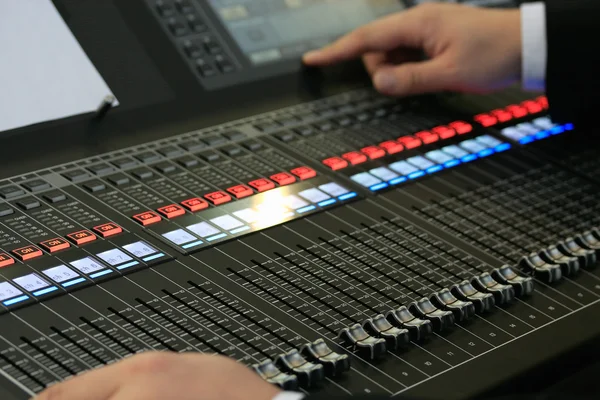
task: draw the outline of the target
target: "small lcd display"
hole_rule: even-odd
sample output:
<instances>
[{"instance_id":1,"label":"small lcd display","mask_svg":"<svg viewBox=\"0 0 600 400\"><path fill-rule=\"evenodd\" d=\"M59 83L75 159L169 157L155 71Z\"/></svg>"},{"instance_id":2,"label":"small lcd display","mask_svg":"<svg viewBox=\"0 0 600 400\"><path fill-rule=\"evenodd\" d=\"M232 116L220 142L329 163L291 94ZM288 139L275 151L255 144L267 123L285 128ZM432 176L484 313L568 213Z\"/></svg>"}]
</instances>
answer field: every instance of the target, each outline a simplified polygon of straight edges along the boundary
<instances>
[{"instance_id":1,"label":"small lcd display","mask_svg":"<svg viewBox=\"0 0 600 400\"><path fill-rule=\"evenodd\" d=\"M85 274L88 274L104 269L105 267L94 259L90 257L85 258L73 261L70 264L78 270Z\"/></svg>"},{"instance_id":2,"label":"small lcd display","mask_svg":"<svg viewBox=\"0 0 600 400\"><path fill-rule=\"evenodd\" d=\"M32 273L24 276L13 279L13 281L26 290L30 292L34 291L50 286L50 284L43 279L37 275Z\"/></svg>"},{"instance_id":3,"label":"small lcd display","mask_svg":"<svg viewBox=\"0 0 600 400\"><path fill-rule=\"evenodd\" d=\"M7 282L0 282L0 301L1 301L23 294L23 292L11 284Z\"/></svg>"},{"instance_id":4,"label":"small lcd display","mask_svg":"<svg viewBox=\"0 0 600 400\"><path fill-rule=\"evenodd\" d=\"M79 277L80 275L66 266L64 265L61 265L48 269L42 271L42 273L54 281L60 283Z\"/></svg>"},{"instance_id":5,"label":"small lcd display","mask_svg":"<svg viewBox=\"0 0 600 400\"><path fill-rule=\"evenodd\" d=\"M139 241L123 246L123 248L136 257L141 258L153 254L157 253L157 250L145 242Z\"/></svg>"}]
</instances>

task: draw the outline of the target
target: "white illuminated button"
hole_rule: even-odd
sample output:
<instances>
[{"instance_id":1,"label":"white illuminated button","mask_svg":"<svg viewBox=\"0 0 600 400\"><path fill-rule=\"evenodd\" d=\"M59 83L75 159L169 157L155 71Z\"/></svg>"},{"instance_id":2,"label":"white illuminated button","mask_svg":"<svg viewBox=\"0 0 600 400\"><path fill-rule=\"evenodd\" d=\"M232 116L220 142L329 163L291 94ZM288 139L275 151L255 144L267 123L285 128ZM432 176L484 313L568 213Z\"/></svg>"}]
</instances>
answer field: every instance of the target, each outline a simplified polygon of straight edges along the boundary
<instances>
[{"instance_id":1,"label":"white illuminated button","mask_svg":"<svg viewBox=\"0 0 600 400\"><path fill-rule=\"evenodd\" d=\"M516 129L526 134L534 134L538 132L539 132L540 128L530 123L522 123L515 126Z\"/></svg>"},{"instance_id":2,"label":"white illuminated button","mask_svg":"<svg viewBox=\"0 0 600 400\"><path fill-rule=\"evenodd\" d=\"M345 194L349 192L349 190L336 183L332 182L330 183L324 184L319 186L319 189L333 197L337 197L341 195Z\"/></svg>"},{"instance_id":3,"label":"white illuminated button","mask_svg":"<svg viewBox=\"0 0 600 400\"><path fill-rule=\"evenodd\" d=\"M380 179L372 175L367 172L361 172L363 173L356 174L352 176L351 177L352 180L361 185L368 188L374 185L382 182Z\"/></svg>"},{"instance_id":4,"label":"white illuminated button","mask_svg":"<svg viewBox=\"0 0 600 400\"><path fill-rule=\"evenodd\" d=\"M434 163L422 156L416 156L414 157L408 158L406 161L410 163L423 170L431 167L435 165Z\"/></svg>"},{"instance_id":5,"label":"white illuminated button","mask_svg":"<svg viewBox=\"0 0 600 400\"><path fill-rule=\"evenodd\" d=\"M419 169L405 161L399 161L388 165L390 166L388 167L397 172L401 175L405 176L417 171Z\"/></svg>"},{"instance_id":6,"label":"white illuminated button","mask_svg":"<svg viewBox=\"0 0 600 400\"><path fill-rule=\"evenodd\" d=\"M83 273L88 274L104 269L105 267L90 257L87 257L82 259L73 261L70 264L75 268Z\"/></svg>"},{"instance_id":7,"label":"white illuminated button","mask_svg":"<svg viewBox=\"0 0 600 400\"><path fill-rule=\"evenodd\" d=\"M451 156L444 152L440 150L435 150L426 153L425 156L431 160L439 164L442 164L453 159Z\"/></svg>"},{"instance_id":8,"label":"white illuminated button","mask_svg":"<svg viewBox=\"0 0 600 400\"><path fill-rule=\"evenodd\" d=\"M459 146L470 152L475 153L486 149L486 147L479 143L473 140L467 140L460 143Z\"/></svg>"},{"instance_id":9,"label":"white illuminated button","mask_svg":"<svg viewBox=\"0 0 600 400\"><path fill-rule=\"evenodd\" d=\"M542 129L547 130L548 130L552 128L557 125L556 124L552 122L550 118L548 117L539 117L541 118L537 118L532 121L534 125Z\"/></svg>"},{"instance_id":10,"label":"white illuminated button","mask_svg":"<svg viewBox=\"0 0 600 400\"><path fill-rule=\"evenodd\" d=\"M251 223L256 222L259 218L259 213L256 211L250 208L246 208L235 212L233 214L238 218L246 222L247 223Z\"/></svg>"},{"instance_id":11,"label":"white illuminated button","mask_svg":"<svg viewBox=\"0 0 600 400\"><path fill-rule=\"evenodd\" d=\"M121 250L115 248L95 255L112 266L120 265L121 264L133 260L133 259Z\"/></svg>"},{"instance_id":12,"label":"white illuminated button","mask_svg":"<svg viewBox=\"0 0 600 400\"><path fill-rule=\"evenodd\" d=\"M315 188L311 188L300 192L297 194L310 202L315 203L317 203L330 198L330 196L319 190Z\"/></svg>"},{"instance_id":13,"label":"white illuminated button","mask_svg":"<svg viewBox=\"0 0 600 400\"><path fill-rule=\"evenodd\" d=\"M199 223L188 226L187 227L190 231L203 238L204 238L217 234L222 232L206 222L201 222Z\"/></svg>"},{"instance_id":14,"label":"white illuminated button","mask_svg":"<svg viewBox=\"0 0 600 400\"><path fill-rule=\"evenodd\" d=\"M14 282L24 289L31 292L50 286L50 284L39 276L35 274L29 274L24 276L13 279Z\"/></svg>"},{"instance_id":15,"label":"white illuminated button","mask_svg":"<svg viewBox=\"0 0 600 400\"><path fill-rule=\"evenodd\" d=\"M398 174L387 168L383 167L379 167L370 170L369 173L384 181L388 181L390 180L398 177Z\"/></svg>"},{"instance_id":16,"label":"white illuminated button","mask_svg":"<svg viewBox=\"0 0 600 400\"><path fill-rule=\"evenodd\" d=\"M304 200L294 195L290 195L284 198L284 204L290 208L294 210L296 210L304 207L308 205L310 203L308 203Z\"/></svg>"},{"instance_id":17,"label":"white illuminated button","mask_svg":"<svg viewBox=\"0 0 600 400\"><path fill-rule=\"evenodd\" d=\"M79 277L80 275L66 266L64 265L61 265L48 269L42 271L42 273L54 281L60 283Z\"/></svg>"},{"instance_id":18,"label":"white illuminated button","mask_svg":"<svg viewBox=\"0 0 600 400\"><path fill-rule=\"evenodd\" d=\"M225 230L229 230L237 228L244 225L242 222L232 216L228 215L222 215L224 216L217 217L210 220L213 224Z\"/></svg>"},{"instance_id":19,"label":"white illuminated button","mask_svg":"<svg viewBox=\"0 0 600 400\"><path fill-rule=\"evenodd\" d=\"M147 256L153 254L157 253L158 251L145 242L139 241L123 246L123 248L135 256L139 258Z\"/></svg>"},{"instance_id":20,"label":"white illuminated button","mask_svg":"<svg viewBox=\"0 0 600 400\"><path fill-rule=\"evenodd\" d=\"M501 134L506 137L510 139L515 141L519 141L522 138L528 135L526 132L520 130L513 127L510 127L502 129Z\"/></svg>"},{"instance_id":21,"label":"white illuminated button","mask_svg":"<svg viewBox=\"0 0 600 400\"><path fill-rule=\"evenodd\" d=\"M197 240L197 238L191 234L182 229L179 229L162 234L163 238L164 237L176 245L180 245L188 243Z\"/></svg>"},{"instance_id":22,"label":"white illuminated button","mask_svg":"<svg viewBox=\"0 0 600 400\"><path fill-rule=\"evenodd\" d=\"M469 154L469 153L459 147L455 145L451 145L445 147L441 149L443 152L448 154L456 158L461 158Z\"/></svg>"},{"instance_id":23,"label":"white illuminated button","mask_svg":"<svg viewBox=\"0 0 600 400\"><path fill-rule=\"evenodd\" d=\"M11 284L7 282L0 282L0 301L2 301L23 294L23 292Z\"/></svg>"},{"instance_id":24,"label":"white illuminated button","mask_svg":"<svg viewBox=\"0 0 600 400\"><path fill-rule=\"evenodd\" d=\"M477 137L475 140L480 143L487 146L488 147L495 147L501 144L502 144L502 142L495 138L491 136L487 135L482 135L484 136Z\"/></svg>"}]
</instances>

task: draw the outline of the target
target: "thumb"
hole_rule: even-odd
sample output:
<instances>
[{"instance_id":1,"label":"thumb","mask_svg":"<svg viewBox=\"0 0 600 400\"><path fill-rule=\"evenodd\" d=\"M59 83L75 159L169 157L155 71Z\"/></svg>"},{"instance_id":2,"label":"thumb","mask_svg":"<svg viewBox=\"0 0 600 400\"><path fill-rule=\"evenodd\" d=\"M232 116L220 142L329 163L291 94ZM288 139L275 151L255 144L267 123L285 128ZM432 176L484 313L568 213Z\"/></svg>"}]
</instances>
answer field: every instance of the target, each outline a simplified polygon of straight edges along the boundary
<instances>
[{"instance_id":1,"label":"thumb","mask_svg":"<svg viewBox=\"0 0 600 400\"><path fill-rule=\"evenodd\" d=\"M420 62L410 62L391 67L387 66L378 69L373 76L373 83L376 89L382 94L392 96L405 96L439 91L447 89L450 84L450 75L448 71L448 67L438 59L433 59Z\"/></svg>"}]
</instances>

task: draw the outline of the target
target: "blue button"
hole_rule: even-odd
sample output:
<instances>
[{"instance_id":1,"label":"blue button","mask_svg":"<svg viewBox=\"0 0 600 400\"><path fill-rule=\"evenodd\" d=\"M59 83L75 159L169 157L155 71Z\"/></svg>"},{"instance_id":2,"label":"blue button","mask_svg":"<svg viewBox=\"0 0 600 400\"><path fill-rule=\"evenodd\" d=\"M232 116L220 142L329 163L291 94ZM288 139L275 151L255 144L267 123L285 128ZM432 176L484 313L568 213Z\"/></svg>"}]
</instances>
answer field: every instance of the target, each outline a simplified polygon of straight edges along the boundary
<instances>
[{"instance_id":1,"label":"blue button","mask_svg":"<svg viewBox=\"0 0 600 400\"><path fill-rule=\"evenodd\" d=\"M338 198L340 201L344 201L355 197L357 196L357 193L355 192L350 192L338 197Z\"/></svg>"},{"instance_id":2,"label":"blue button","mask_svg":"<svg viewBox=\"0 0 600 400\"><path fill-rule=\"evenodd\" d=\"M381 190L388 187L388 184L385 182L381 182L383 183L376 184L370 187L369 189L372 191L376 191Z\"/></svg>"},{"instance_id":3,"label":"blue button","mask_svg":"<svg viewBox=\"0 0 600 400\"><path fill-rule=\"evenodd\" d=\"M166 255L163 253L157 253L159 254L155 254L142 259L144 262L148 262L164 256Z\"/></svg>"},{"instance_id":4,"label":"blue button","mask_svg":"<svg viewBox=\"0 0 600 400\"><path fill-rule=\"evenodd\" d=\"M133 261L116 267L118 270L121 270L129 268L139 264L139 262L135 261Z\"/></svg>"},{"instance_id":5,"label":"blue button","mask_svg":"<svg viewBox=\"0 0 600 400\"><path fill-rule=\"evenodd\" d=\"M568 123L563 126L565 130L570 131L574 129L574 124L570 123Z\"/></svg>"},{"instance_id":6,"label":"blue button","mask_svg":"<svg viewBox=\"0 0 600 400\"><path fill-rule=\"evenodd\" d=\"M300 214L316 209L316 206L312 205L311 205L295 210Z\"/></svg>"},{"instance_id":7,"label":"blue button","mask_svg":"<svg viewBox=\"0 0 600 400\"><path fill-rule=\"evenodd\" d=\"M546 138L549 136L550 136L550 132L545 130L542 130L535 135L535 139L538 140Z\"/></svg>"},{"instance_id":8,"label":"blue button","mask_svg":"<svg viewBox=\"0 0 600 400\"><path fill-rule=\"evenodd\" d=\"M462 162L456 159L452 159L452 160L445 162L444 165L445 168L451 168L460 164Z\"/></svg>"},{"instance_id":9,"label":"blue button","mask_svg":"<svg viewBox=\"0 0 600 400\"><path fill-rule=\"evenodd\" d=\"M550 132L554 135L562 133L566 130L565 129L564 127L559 125L560 126L556 126L552 128L551 128Z\"/></svg>"},{"instance_id":10,"label":"blue button","mask_svg":"<svg viewBox=\"0 0 600 400\"><path fill-rule=\"evenodd\" d=\"M59 289L55 286L52 286L32 293L35 297L41 296L45 294L53 292Z\"/></svg>"},{"instance_id":11,"label":"blue button","mask_svg":"<svg viewBox=\"0 0 600 400\"><path fill-rule=\"evenodd\" d=\"M418 171L418 168L417 168L405 161L399 161L389 165L389 169L390 168L395 171L402 175L408 175L416 171Z\"/></svg>"},{"instance_id":12,"label":"blue button","mask_svg":"<svg viewBox=\"0 0 600 400\"><path fill-rule=\"evenodd\" d=\"M486 157L491 155L495 152L494 151L493 149L486 149L477 153L479 157Z\"/></svg>"},{"instance_id":13,"label":"blue button","mask_svg":"<svg viewBox=\"0 0 600 400\"><path fill-rule=\"evenodd\" d=\"M412 173L408 175L408 178L411 179L416 179L425 175L425 172L423 171L418 171L413 173Z\"/></svg>"},{"instance_id":14,"label":"blue button","mask_svg":"<svg viewBox=\"0 0 600 400\"><path fill-rule=\"evenodd\" d=\"M187 249L199 246L200 245L204 242L200 240L180 246L184 249Z\"/></svg>"},{"instance_id":15,"label":"blue button","mask_svg":"<svg viewBox=\"0 0 600 400\"><path fill-rule=\"evenodd\" d=\"M465 156L461 158L461 160L462 162L467 163L472 161L478 158L479 157L475 154L472 154Z\"/></svg>"},{"instance_id":16,"label":"blue button","mask_svg":"<svg viewBox=\"0 0 600 400\"><path fill-rule=\"evenodd\" d=\"M391 185L397 185L399 184L407 181L407 178L403 176L401 177L400 177L393 179L388 182Z\"/></svg>"},{"instance_id":17,"label":"blue button","mask_svg":"<svg viewBox=\"0 0 600 400\"><path fill-rule=\"evenodd\" d=\"M499 145L494 148L496 152L502 152L507 150L511 148L511 144L507 143L502 143L504 144Z\"/></svg>"},{"instance_id":18,"label":"blue button","mask_svg":"<svg viewBox=\"0 0 600 400\"><path fill-rule=\"evenodd\" d=\"M518 141L522 144L527 144L533 142L535 140L533 136L526 136L528 137L524 137Z\"/></svg>"},{"instance_id":19,"label":"blue button","mask_svg":"<svg viewBox=\"0 0 600 400\"><path fill-rule=\"evenodd\" d=\"M351 176L351 179L361 185L368 188L372 186L382 182L381 180L367 172L362 172Z\"/></svg>"},{"instance_id":20,"label":"blue button","mask_svg":"<svg viewBox=\"0 0 600 400\"><path fill-rule=\"evenodd\" d=\"M237 228L230 231L233 234L237 234L248 230L251 228L248 226L244 226Z\"/></svg>"},{"instance_id":21,"label":"blue button","mask_svg":"<svg viewBox=\"0 0 600 400\"><path fill-rule=\"evenodd\" d=\"M8 300L7 300L2 303L6 306L9 306L20 302L25 301L29 299L29 296L25 295L24 295Z\"/></svg>"},{"instance_id":22,"label":"blue button","mask_svg":"<svg viewBox=\"0 0 600 400\"><path fill-rule=\"evenodd\" d=\"M436 165L432 167L431 167L426 170L427 173L432 174L441 171L443 168L444 167L440 165Z\"/></svg>"},{"instance_id":23,"label":"blue button","mask_svg":"<svg viewBox=\"0 0 600 400\"><path fill-rule=\"evenodd\" d=\"M336 203L337 200L335 199L330 199L318 203L318 206L321 207L325 207L330 205Z\"/></svg>"},{"instance_id":24,"label":"blue button","mask_svg":"<svg viewBox=\"0 0 600 400\"><path fill-rule=\"evenodd\" d=\"M227 236L225 233L221 233L210 237L205 238L207 239L205 240L209 242L214 241L223 238Z\"/></svg>"},{"instance_id":25,"label":"blue button","mask_svg":"<svg viewBox=\"0 0 600 400\"><path fill-rule=\"evenodd\" d=\"M86 281L86 279L84 278L79 278L69 281L66 282L61 285L64 287L69 287Z\"/></svg>"},{"instance_id":26,"label":"blue button","mask_svg":"<svg viewBox=\"0 0 600 400\"><path fill-rule=\"evenodd\" d=\"M106 269L108 270L101 271L90 275L90 278L94 279L111 273L114 271L110 270Z\"/></svg>"}]
</instances>

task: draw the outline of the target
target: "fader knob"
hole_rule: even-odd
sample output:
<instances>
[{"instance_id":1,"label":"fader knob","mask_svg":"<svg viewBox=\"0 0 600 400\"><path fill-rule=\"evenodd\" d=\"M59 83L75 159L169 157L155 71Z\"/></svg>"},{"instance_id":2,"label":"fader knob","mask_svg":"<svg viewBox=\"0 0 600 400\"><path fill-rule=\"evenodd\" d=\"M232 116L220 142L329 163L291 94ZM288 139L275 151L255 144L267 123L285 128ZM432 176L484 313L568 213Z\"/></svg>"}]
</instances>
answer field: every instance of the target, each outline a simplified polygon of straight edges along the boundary
<instances>
[{"instance_id":1,"label":"fader knob","mask_svg":"<svg viewBox=\"0 0 600 400\"><path fill-rule=\"evenodd\" d=\"M511 285L515 291L517 297L523 297L531 295L533 291L534 287L534 283L532 278L519 276L509 265L505 265L501 267L492 271L492 277L497 281L503 284L507 285Z\"/></svg>"},{"instance_id":2,"label":"fader knob","mask_svg":"<svg viewBox=\"0 0 600 400\"><path fill-rule=\"evenodd\" d=\"M281 370L297 376L300 386L307 388L311 388L316 386L325 378L324 367L320 364L315 364L306 360L295 348L287 353L279 355L274 362Z\"/></svg>"},{"instance_id":3,"label":"fader knob","mask_svg":"<svg viewBox=\"0 0 600 400\"><path fill-rule=\"evenodd\" d=\"M576 257L582 269L591 269L595 268L597 260L596 254L594 250L587 249L578 244L574 238L567 238L567 239L558 243L557 246L558 250L562 253L569 256Z\"/></svg>"},{"instance_id":4,"label":"fader knob","mask_svg":"<svg viewBox=\"0 0 600 400\"><path fill-rule=\"evenodd\" d=\"M558 281L562 278L562 271L559 265L549 264L542 259L537 253L533 253L528 256L525 256L520 260L519 265L524 271L533 273L534 278L538 279L546 283L554 283Z\"/></svg>"},{"instance_id":5,"label":"fader knob","mask_svg":"<svg viewBox=\"0 0 600 400\"><path fill-rule=\"evenodd\" d=\"M386 317L389 322L394 325L408 330L411 340L416 341L422 341L432 334L433 328L432 324L429 320L425 320L415 317L404 305L399 308L391 311L387 313Z\"/></svg>"},{"instance_id":6,"label":"fader knob","mask_svg":"<svg viewBox=\"0 0 600 400\"><path fill-rule=\"evenodd\" d=\"M473 303L469 301L458 300L448 289L444 289L431 295L430 298L431 302L437 307L449 311L453 313L456 321L459 322L467 321L475 315L475 307Z\"/></svg>"},{"instance_id":7,"label":"fader knob","mask_svg":"<svg viewBox=\"0 0 600 400\"><path fill-rule=\"evenodd\" d=\"M358 324L355 324L348 328L344 328L340 333L340 337L348 344L352 346L354 350L357 350L362 357L372 360L379 358L386 354L387 349L385 340L381 338L372 337L364 330L362 326Z\"/></svg>"},{"instance_id":8,"label":"fader knob","mask_svg":"<svg viewBox=\"0 0 600 400\"><path fill-rule=\"evenodd\" d=\"M499 283L500 282L495 281L489 273L485 272L472 278L472 284L477 290L489 293L493 295L495 299L495 303L499 305L507 304L513 301L515 297L515 292L512 286Z\"/></svg>"},{"instance_id":9,"label":"fader knob","mask_svg":"<svg viewBox=\"0 0 600 400\"><path fill-rule=\"evenodd\" d=\"M294 375L289 375L279 370L273 362L273 361L268 359L258 364L253 365L253 369L265 380L270 383L278 386L284 390L294 390L298 388L298 378Z\"/></svg>"},{"instance_id":10,"label":"fader knob","mask_svg":"<svg viewBox=\"0 0 600 400\"><path fill-rule=\"evenodd\" d=\"M425 297L410 304L409 309L411 312L421 318L424 318L432 322L434 330L440 332L450 328L455 323L455 319L453 313L449 311L445 311L437 308L432 304L430 300Z\"/></svg>"},{"instance_id":11,"label":"fader knob","mask_svg":"<svg viewBox=\"0 0 600 400\"><path fill-rule=\"evenodd\" d=\"M385 339L388 349L395 351L406 347L410 340L409 333L407 329L393 326L383 315L379 314L373 318L368 319L363 325L364 329L369 333L375 336Z\"/></svg>"},{"instance_id":12,"label":"fader knob","mask_svg":"<svg viewBox=\"0 0 600 400\"><path fill-rule=\"evenodd\" d=\"M466 280L452 286L451 293L459 299L472 302L475 308L476 313L481 314L492 310L495 304L495 300L492 294L478 291L470 282Z\"/></svg>"},{"instance_id":13,"label":"fader knob","mask_svg":"<svg viewBox=\"0 0 600 400\"><path fill-rule=\"evenodd\" d=\"M323 339L319 339L311 343L304 345L301 350L301 354L307 359L313 362L323 365L325 371L325 375L329 377L336 377L344 373L350 369L350 358L345 354L339 354L333 351L326 343Z\"/></svg>"},{"instance_id":14,"label":"fader knob","mask_svg":"<svg viewBox=\"0 0 600 400\"><path fill-rule=\"evenodd\" d=\"M593 231L587 231L579 235L575 236L575 241L581 246L586 249L592 250L596 252L596 257L599 258L600 256L600 238L596 237Z\"/></svg>"},{"instance_id":15,"label":"fader knob","mask_svg":"<svg viewBox=\"0 0 600 400\"><path fill-rule=\"evenodd\" d=\"M575 257L565 255L555 246L551 246L546 249L541 250L539 253L540 257L545 261L550 264L555 264L560 266L564 275L567 276L575 275L579 270L579 263L577 258Z\"/></svg>"}]
</instances>

